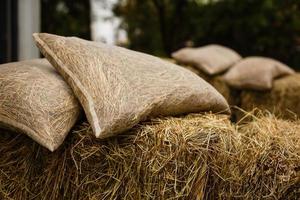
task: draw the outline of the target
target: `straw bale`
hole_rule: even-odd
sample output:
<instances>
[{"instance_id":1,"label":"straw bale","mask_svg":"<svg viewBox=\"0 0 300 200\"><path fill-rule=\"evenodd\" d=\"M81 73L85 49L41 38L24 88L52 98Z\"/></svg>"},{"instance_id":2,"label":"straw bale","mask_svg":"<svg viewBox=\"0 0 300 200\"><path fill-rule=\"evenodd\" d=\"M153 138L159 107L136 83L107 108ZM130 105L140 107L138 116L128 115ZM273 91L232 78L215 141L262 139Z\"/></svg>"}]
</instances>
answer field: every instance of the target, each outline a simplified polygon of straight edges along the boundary
<instances>
[{"instance_id":1,"label":"straw bale","mask_svg":"<svg viewBox=\"0 0 300 200\"><path fill-rule=\"evenodd\" d=\"M196 114L176 118L170 117L161 119L157 118L139 125L130 131L106 140L94 140L91 127L85 122L77 126L68 137L65 144L54 153L50 153L25 136L1 131L0 138L0 199L7 199L21 200L32 199L53 200L59 199L90 200L99 199L162 199L184 199L189 200L218 199L297 199L300 195L300 122L277 119L269 113L252 116L249 123L231 124L226 115Z\"/></svg>"},{"instance_id":2,"label":"straw bale","mask_svg":"<svg viewBox=\"0 0 300 200\"><path fill-rule=\"evenodd\" d=\"M227 116L209 114L203 115L199 114L178 118L155 119L137 126L129 132L104 140L95 140L90 126L85 122L74 129L67 139L63 146L53 153L46 151L37 144L23 135L1 132L0 137L0 199L37 199L47 200L66 199L82 200L93 199L132 199L136 200L153 199L203 199L208 173L209 156L213 156L212 147L218 140L218 135L232 134L233 129Z\"/></svg>"},{"instance_id":3,"label":"straw bale","mask_svg":"<svg viewBox=\"0 0 300 200\"><path fill-rule=\"evenodd\" d=\"M280 117L293 119L295 118L299 118L300 114L300 74L296 72L296 74L278 79L274 81L274 86L272 90L263 92L257 91L248 91L246 90L242 92L241 97L241 108L247 111L251 111L252 109L257 108L264 110L268 110Z\"/></svg>"},{"instance_id":4,"label":"straw bale","mask_svg":"<svg viewBox=\"0 0 300 200\"><path fill-rule=\"evenodd\" d=\"M242 123L237 126L237 131L229 137L227 135L221 139L214 150L217 156L208 165L210 169L205 195L205 199L268 199L277 199L292 200L299 199L300 194L300 121L291 122L279 119L270 114L262 114L260 111L256 116L252 116L252 121L248 123Z\"/></svg>"}]
</instances>

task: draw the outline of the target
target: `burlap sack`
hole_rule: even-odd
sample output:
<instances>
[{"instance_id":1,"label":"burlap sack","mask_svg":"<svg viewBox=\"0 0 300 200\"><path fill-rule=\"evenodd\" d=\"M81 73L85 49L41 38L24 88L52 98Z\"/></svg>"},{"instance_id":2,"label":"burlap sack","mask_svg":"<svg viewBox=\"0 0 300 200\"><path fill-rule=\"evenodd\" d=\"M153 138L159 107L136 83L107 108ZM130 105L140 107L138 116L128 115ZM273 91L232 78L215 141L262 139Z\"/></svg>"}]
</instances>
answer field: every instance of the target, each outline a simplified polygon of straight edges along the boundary
<instances>
[{"instance_id":1,"label":"burlap sack","mask_svg":"<svg viewBox=\"0 0 300 200\"><path fill-rule=\"evenodd\" d=\"M194 66L202 71L207 74L212 75L218 74L225 71L241 59L241 56L236 52L226 47L219 45L212 44L198 48L184 48L173 53L172 56L177 62L182 64Z\"/></svg>"},{"instance_id":2,"label":"burlap sack","mask_svg":"<svg viewBox=\"0 0 300 200\"><path fill-rule=\"evenodd\" d=\"M62 143L69 131L76 121L80 112L80 107L72 91L46 59L28 60L27 61L11 63L0 65L0 127L7 128L22 132L26 134L34 140L51 151L54 151Z\"/></svg>"},{"instance_id":3,"label":"burlap sack","mask_svg":"<svg viewBox=\"0 0 300 200\"><path fill-rule=\"evenodd\" d=\"M229 86L239 89L267 90L272 89L273 80L276 78L281 76L293 74L294 72L293 70L284 64L276 60L270 58L260 57L249 57L242 60L231 68L224 76L224 79Z\"/></svg>"},{"instance_id":4,"label":"burlap sack","mask_svg":"<svg viewBox=\"0 0 300 200\"><path fill-rule=\"evenodd\" d=\"M221 111L229 110L226 100L213 87L193 73L183 68L155 57L122 48L89 41L73 37L64 37L43 33L33 35L40 50L57 69L73 89L75 93L82 105L95 134L99 138L105 138L121 132L135 125L140 121L152 116L163 115L175 115L193 112L208 111L220 112Z\"/></svg>"}]
</instances>

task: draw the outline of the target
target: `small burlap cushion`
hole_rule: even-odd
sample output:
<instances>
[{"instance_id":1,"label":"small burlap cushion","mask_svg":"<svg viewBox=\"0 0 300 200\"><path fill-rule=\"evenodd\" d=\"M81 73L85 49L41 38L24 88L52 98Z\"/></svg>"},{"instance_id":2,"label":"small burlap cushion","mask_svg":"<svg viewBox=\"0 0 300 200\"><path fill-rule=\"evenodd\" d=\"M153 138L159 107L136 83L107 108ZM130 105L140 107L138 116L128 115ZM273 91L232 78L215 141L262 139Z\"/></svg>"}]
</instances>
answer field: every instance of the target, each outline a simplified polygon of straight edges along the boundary
<instances>
[{"instance_id":1,"label":"small burlap cushion","mask_svg":"<svg viewBox=\"0 0 300 200\"><path fill-rule=\"evenodd\" d=\"M43 33L33 34L37 44L41 51L46 57L56 68L70 85L84 108L87 118L93 129L95 135L99 138L104 138L114 135L132 127L142 120L151 117L159 115L175 115L193 112L208 111L212 111L217 112L229 110L228 105L223 96L216 91L213 87L193 73L183 68L155 57L122 48L84 40L74 37L64 37Z\"/></svg>"},{"instance_id":2,"label":"small burlap cushion","mask_svg":"<svg viewBox=\"0 0 300 200\"><path fill-rule=\"evenodd\" d=\"M242 58L238 53L233 50L223 46L219 45L211 44L213 45L209 45L197 48L184 48L173 53L172 56L178 63L188 65L194 66L205 73L209 75L213 75L221 73L225 71Z\"/></svg>"},{"instance_id":3,"label":"small burlap cushion","mask_svg":"<svg viewBox=\"0 0 300 200\"><path fill-rule=\"evenodd\" d=\"M24 133L43 146L53 151L61 145L70 130L78 118L80 111L80 107L72 91L56 71L45 58L27 61L4 64L0 65L0 124L2 128L7 128Z\"/></svg>"},{"instance_id":4,"label":"small burlap cushion","mask_svg":"<svg viewBox=\"0 0 300 200\"><path fill-rule=\"evenodd\" d=\"M276 60L270 58L260 57L249 57L242 60L231 68L224 76L224 79L229 86L239 89L267 90L271 89L273 84L273 80L278 77L295 73L293 70L286 65Z\"/></svg>"}]
</instances>

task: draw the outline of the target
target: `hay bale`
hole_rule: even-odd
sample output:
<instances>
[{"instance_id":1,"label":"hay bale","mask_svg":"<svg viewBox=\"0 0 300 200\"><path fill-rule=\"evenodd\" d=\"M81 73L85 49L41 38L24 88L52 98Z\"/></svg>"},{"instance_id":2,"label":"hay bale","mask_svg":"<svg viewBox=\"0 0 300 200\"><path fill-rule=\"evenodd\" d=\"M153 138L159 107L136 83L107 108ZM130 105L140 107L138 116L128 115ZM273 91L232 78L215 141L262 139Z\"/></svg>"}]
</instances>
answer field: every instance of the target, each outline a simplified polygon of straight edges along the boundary
<instances>
[{"instance_id":1,"label":"hay bale","mask_svg":"<svg viewBox=\"0 0 300 200\"><path fill-rule=\"evenodd\" d=\"M261 92L257 91L243 91L241 95L241 103L240 107L245 110L249 111L255 108L258 108L264 110L268 110L277 115L284 118L294 118L300 116L300 74L298 73L293 75L281 78L274 81L274 85L272 89L273 90Z\"/></svg>"},{"instance_id":2,"label":"hay bale","mask_svg":"<svg viewBox=\"0 0 300 200\"><path fill-rule=\"evenodd\" d=\"M77 127L67 139L63 147L54 152L50 153L23 135L6 134L2 131L0 135L0 199L7 199L82 199L193 199L203 199L204 192L207 180L209 156L213 156L212 147L218 140L218 135L230 134L234 131L226 116L208 114L206 115L190 115L183 118L177 118L157 119L139 126L132 131L104 141L94 139L90 126L85 123Z\"/></svg>"},{"instance_id":3,"label":"hay bale","mask_svg":"<svg viewBox=\"0 0 300 200\"><path fill-rule=\"evenodd\" d=\"M298 199L300 195L300 122L291 122L278 119L271 115L267 116L262 115L258 117L254 117L250 123L244 124L237 127L237 132L229 137L227 135L221 139L214 150L218 156L209 163L210 170L205 198L208 199Z\"/></svg>"},{"instance_id":4,"label":"hay bale","mask_svg":"<svg viewBox=\"0 0 300 200\"><path fill-rule=\"evenodd\" d=\"M254 117L250 123L244 124L232 125L226 116L209 114L205 115L198 114L179 118L156 119L138 126L129 132L106 140L95 140L90 127L86 122L77 127L67 139L63 147L52 153L42 148L24 135L14 135L1 131L0 138L0 199L92 199L185 199L189 200L198 199L297 199L300 194L300 122L291 122L277 119L273 116Z\"/></svg>"}]
</instances>

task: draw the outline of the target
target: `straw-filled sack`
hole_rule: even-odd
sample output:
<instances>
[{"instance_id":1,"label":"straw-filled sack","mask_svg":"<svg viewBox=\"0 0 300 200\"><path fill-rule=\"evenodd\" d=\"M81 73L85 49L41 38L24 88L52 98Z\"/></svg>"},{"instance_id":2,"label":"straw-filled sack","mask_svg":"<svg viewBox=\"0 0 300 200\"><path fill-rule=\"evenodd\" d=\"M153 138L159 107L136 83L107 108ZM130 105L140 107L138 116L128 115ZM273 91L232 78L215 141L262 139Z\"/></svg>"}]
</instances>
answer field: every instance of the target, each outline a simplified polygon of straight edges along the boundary
<instances>
[{"instance_id":1,"label":"straw-filled sack","mask_svg":"<svg viewBox=\"0 0 300 200\"><path fill-rule=\"evenodd\" d=\"M80 101L85 111L87 118L93 129L95 135L99 138L105 138L127 130L146 118L161 115L175 115L193 112L209 111L218 112L224 111L229 112L229 108L227 103L223 96L217 92L214 88L198 76L183 68L155 57L122 48L89 41L73 37L64 37L43 33L33 35L41 51L45 56L56 68L69 84Z\"/></svg>"},{"instance_id":2,"label":"straw-filled sack","mask_svg":"<svg viewBox=\"0 0 300 200\"><path fill-rule=\"evenodd\" d=\"M11 63L0 65L0 123L1 127L12 129L25 133L34 140L51 151L54 151L62 143L72 127L77 120L80 112L80 107L72 91L52 66L44 59L26 61Z\"/></svg>"},{"instance_id":3,"label":"straw-filled sack","mask_svg":"<svg viewBox=\"0 0 300 200\"><path fill-rule=\"evenodd\" d=\"M235 105L236 99L235 91L231 88L228 85L225 81L222 75L220 74L213 76L215 75L209 75L198 69L192 66L178 63L178 65L187 69L191 71L199 76L210 84L221 94L222 94L229 104L230 105ZM168 62L177 63L174 59L166 58L162 58Z\"/></svg>"},{"instance_id":4,"label":"straw-filled sack","mask_svg":"<svg viewBox=\"0 0 300 200\"><path fill-rule=\"evenodd\" d=\"M242 60L233 66L224 76L225 81L232 87L239 89L267 90L271 89L273 84L274 79L285 75L289 75L295 72L290 68L284 64L276 60L270 58L260 57L249 57Z\"/></svg>"},{"instance_id":5,"label":"straw-filled sack","mask_svg":"<svg viewBox=\"0 0 300 200\"><path fill-rule=\"evenodd\" d=\"M242 58L238 53L233 50L226 47L219 45L214 44L196 48L184 48L177 51L172 54L172 57L179 63L193 66L197 68L207 74L212 75L218 74L225 71Z\"/></svg>"}]
</instances>

